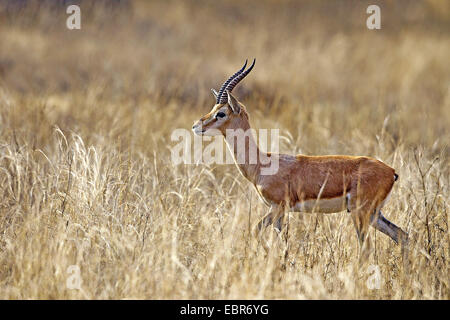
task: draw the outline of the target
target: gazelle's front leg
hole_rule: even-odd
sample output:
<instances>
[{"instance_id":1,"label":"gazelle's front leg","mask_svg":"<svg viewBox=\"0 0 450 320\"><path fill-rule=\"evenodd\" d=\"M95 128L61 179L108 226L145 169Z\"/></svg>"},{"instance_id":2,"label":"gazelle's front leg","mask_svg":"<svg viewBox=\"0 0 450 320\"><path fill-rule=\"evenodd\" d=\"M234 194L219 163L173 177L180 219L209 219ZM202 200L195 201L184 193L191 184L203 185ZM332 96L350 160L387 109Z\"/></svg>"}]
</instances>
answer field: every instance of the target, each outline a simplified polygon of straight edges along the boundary
<instances>
[{"instance_id":1,"label":"gazelle's front leg","mask_svg":"<svg viewBox=\"0 0 450 320\"><path fill-rule=\"evenodd\" d=\"M257 225L257 230L255 231L259 232L264 228L274 223L275 221L275 228L276 228L278 232L280 232L282 228L282 222L284 214L284 206L282 205L272 205L270 208L268 213L261 219Z\"/></svg>"},{"instance_id":2,"label":"gazelle's front leg","mask_svg":"<svg viewBox=\"0 0 450 320\"><path fill-rule=\"evenodd\" d=\"M260 238L263 247L267 254L270 248L267 242L264 238L262 231L262 229L274 223L275 221L275 227L279 234L282 228L282 222L284 214L284 205L272 205L269 210L269 211L259 222L254 230L254 235Z\"/></svg>"}]
</instances>

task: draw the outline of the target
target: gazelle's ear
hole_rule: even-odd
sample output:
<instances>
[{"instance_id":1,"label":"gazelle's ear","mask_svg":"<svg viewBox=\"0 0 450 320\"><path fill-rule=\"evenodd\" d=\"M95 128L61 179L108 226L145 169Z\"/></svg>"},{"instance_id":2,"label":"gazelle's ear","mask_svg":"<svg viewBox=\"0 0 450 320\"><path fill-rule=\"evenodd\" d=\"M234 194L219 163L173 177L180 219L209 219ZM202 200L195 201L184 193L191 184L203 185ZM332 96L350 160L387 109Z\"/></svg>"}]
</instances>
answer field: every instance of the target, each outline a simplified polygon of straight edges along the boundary
<instances>
[{"instance_id":1,"label":"gazelle's ear","mask_svg":"<svg viewBox=\"0 0 450 320\"><path fill-rule=\"evenodd\" d=\"M211 90L215 98L217 99L218 95L218 92L214 89L212 88Z\"/></svg>"},{"instance_id":2,"label":"gazelle's ear","mask_svg":"<svg viewBox=\"0 0 450 320\"><path fill-rule=\"evenodd\" d=\"M232 110L235 114L239 114L241 110L239 103L235 97L233 96L229 90L226 91L228 98L228 103Z\"/></svg>"}]
</instances>

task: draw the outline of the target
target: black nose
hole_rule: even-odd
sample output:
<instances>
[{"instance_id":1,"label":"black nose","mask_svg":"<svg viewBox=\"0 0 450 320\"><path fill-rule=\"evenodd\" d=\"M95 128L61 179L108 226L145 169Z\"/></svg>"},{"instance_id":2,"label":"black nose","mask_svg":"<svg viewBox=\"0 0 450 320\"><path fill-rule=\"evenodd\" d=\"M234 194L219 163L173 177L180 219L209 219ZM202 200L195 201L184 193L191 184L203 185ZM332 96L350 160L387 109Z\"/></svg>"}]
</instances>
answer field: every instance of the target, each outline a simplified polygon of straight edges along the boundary
<instances>
[{"instance_id":1,"label":"black nose","mask_svg":"<svg viewBox=\"0 0 450 320\"><path fill-rule=\"evenodd\" d=\"M195 125L194 126L193 124L192 129L195 129Z\"/></svg>"}]
</instances>

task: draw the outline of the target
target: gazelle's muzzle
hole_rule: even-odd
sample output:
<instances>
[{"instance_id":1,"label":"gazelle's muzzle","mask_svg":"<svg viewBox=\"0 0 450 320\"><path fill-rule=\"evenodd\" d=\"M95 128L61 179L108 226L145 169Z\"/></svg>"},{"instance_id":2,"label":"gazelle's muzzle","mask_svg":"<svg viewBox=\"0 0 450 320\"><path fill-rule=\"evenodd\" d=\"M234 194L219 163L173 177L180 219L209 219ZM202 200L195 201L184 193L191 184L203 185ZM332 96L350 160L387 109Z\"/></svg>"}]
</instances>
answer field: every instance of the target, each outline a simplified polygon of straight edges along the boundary
<instances>
[{"instance_id":1,"label":"gazelle's muzzle","mask_svg":"<svg viewBox=\"0 0 450 320\"><path fill-rule=\"evenodd\" d=\"M202 125L202 123L201 121L197 121L197 123L196 121L192 127L192 132L193 130L194 134L198 135L202 135L205 131L205 130Z\"/></svg>"}]
</instances>

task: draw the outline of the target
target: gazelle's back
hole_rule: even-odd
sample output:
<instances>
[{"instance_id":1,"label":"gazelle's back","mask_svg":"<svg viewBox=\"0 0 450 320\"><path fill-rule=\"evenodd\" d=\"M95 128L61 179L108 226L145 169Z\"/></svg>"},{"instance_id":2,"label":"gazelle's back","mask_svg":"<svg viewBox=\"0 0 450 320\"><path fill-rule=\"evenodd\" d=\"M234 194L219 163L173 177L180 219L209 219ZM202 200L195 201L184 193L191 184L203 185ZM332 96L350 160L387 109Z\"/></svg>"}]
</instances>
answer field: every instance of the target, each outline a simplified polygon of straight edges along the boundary
<instances>
[{"instance_id":1,"label":"gazelle's back","mask_svg":"<svg viewBox=\"0 0 450 320\"><path fill-rule=\"evenodd\" d=\"M291 206L295 206L297 202L319 199L327 199L344 197L354 189L358 187L358 183L366 185L370 183L375 189L384 188L389 192L394 181L395 170L377 159L367 157L334 155L324 156L310 156L300 155L294 156L282 154L279 157L279 168L278 173L272 176L263 177L257 187L259 191L269 203L282 203L288 197ZM390 184L389 186L381 185L385 183ZM380 176L385 178L380 180Z\"/></svg>"}]
</instances>

